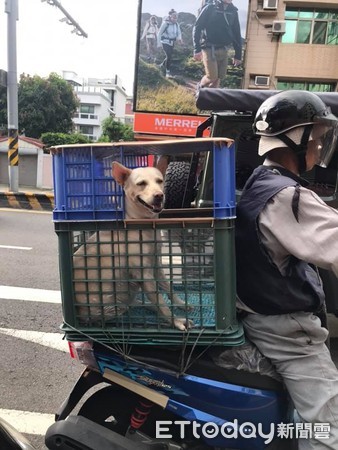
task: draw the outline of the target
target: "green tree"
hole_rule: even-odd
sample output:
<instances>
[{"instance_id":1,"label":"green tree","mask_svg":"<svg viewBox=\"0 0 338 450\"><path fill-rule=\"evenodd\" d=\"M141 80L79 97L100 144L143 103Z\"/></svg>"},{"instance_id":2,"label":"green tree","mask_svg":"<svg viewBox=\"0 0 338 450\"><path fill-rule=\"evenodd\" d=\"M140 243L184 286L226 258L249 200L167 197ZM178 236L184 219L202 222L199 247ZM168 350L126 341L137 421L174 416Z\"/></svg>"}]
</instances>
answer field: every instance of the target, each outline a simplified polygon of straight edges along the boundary
<instances>
[{"instance_id":1,"label":"green tree","mask_svg":"<svg viewBox=\"0 0 338 450\"><path fill-rule=\"evenodd\" d=\"M131 141L134 140L134 135L132 127L130 125L126 125L118 121L113 119L113 117L106 117L102 122L102 127L103 133L99 140L101 142Z\"/></svg>"},{"instance_id":2,"label":"green tree","mask_svg":"<svg viewBox=\"0 0 338 450\"><path fill-rule=\"evenodd\" d=\"M22 74L19 81L18 92L19 130L25 130L26 136L39 138L43 132L68 133L73 130L73 125L72 118L79 104L78 99L74 93L72 87L63 79L55 73L51 73L48 78L43 78L37 75L33 76Z\"/></svg>"},{"instance_id":3,"label":"green tree","mask_svg":"<svg viewBox=\"0 0 338 450\"><path fill-rule=\"evenodd\" d=\"M1 136L1 131L7 129L7 88L2 86L0 86L0 134Z\"/></svg>"}]
</instances>

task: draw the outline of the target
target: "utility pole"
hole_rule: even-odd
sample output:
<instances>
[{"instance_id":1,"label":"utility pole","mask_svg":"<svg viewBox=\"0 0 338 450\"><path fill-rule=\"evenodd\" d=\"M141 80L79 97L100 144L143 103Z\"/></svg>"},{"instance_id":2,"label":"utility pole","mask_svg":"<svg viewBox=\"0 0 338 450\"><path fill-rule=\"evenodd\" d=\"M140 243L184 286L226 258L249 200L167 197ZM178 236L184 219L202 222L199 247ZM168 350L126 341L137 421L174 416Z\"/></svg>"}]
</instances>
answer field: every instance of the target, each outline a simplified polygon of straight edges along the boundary
<instances>
[{"instance_id":1,"label":"utility pole","mask_svg":"<svg viewBox=\"0 0 338 450\"><path fill-rule=\"evenodd\" d=\"M8 147L9 181L9 188L11 192L19 192L19 178L18 125L18 93L17 70L17 58L16 23L18 20L18 0L5 0L5 11L8 15L7 28L7 58L8 62L7 75L7 102L8 124ZM48 4L55 6L61 10L65 17L60 21L66 21L66 23L73 26L73 32L80 36L88 37L87 34L62 6L58 0L47 0ZM46 0L41 0L42 2Z\"/></svg>"},{"instance_id":2,"label":"utility pole","mask_svg":"<svg viewBox=\"0 0 338 450\"><path fill-rule=\"evenodd\" d=\"M69 25L73 26L73 28L72 33L76 33L76 35L85 37L86 38L89 36L72 17L65 9L58 0L41 0L41 2L43 2L47 1L47 3L53 6L56 6L64 15L64 17L59 21L61 22L65 22Z\"/></svg>"},{"instance_id":3,"label":"utility pole","mask_svg":"<svg viewBox=\"0 0 338 450\"><path fill-rule=\"evenodd\" d=\"M19 174L18 131L18 87L17 80L16 27L16 22L18 19L18 0L5 0L5 11L8 15L7 28L7 59L8 63L7 76L7 102L8 124L8 147L9 181L9 188L11 192L18 192L19 188Z\"/></svg>"}]
</instances>

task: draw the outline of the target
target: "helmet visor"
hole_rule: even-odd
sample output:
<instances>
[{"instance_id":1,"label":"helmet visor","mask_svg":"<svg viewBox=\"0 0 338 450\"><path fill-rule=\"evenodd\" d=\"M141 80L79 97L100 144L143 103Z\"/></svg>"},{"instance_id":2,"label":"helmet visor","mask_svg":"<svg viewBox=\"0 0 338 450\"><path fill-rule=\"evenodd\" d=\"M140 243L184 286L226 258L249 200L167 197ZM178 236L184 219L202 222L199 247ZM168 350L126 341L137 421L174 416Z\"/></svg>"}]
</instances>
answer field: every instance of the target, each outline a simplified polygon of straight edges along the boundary
<instances>
[{"instance_id":1,"label":"helmet visor","mask_svg":"<svg viewBox=\"0 0 338 450\"><path fill-rule=\"evenodd\" d=\"M318 160L317 165L324 168L327 168L337 147L338 137L338 122L331 122L326 125L323 122L319 124L315 124L312 134L312 139L316 142L318 150Z\"/></svg>"}]
</instances>

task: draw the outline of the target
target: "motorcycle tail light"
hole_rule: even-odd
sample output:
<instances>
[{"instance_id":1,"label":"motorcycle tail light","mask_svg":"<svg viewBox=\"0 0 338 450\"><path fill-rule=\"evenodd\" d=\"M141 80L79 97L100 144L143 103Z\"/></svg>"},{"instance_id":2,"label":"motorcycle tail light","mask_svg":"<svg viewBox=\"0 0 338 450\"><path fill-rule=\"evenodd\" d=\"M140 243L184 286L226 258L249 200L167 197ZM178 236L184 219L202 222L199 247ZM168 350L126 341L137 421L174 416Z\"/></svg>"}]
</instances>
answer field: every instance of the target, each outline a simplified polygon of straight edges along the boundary
<instances>
[{"instance_id":1,"label":"motorcycle tail light","mask_svg":"<svg viewBox=\"0 0 338 450\"><path fill-rule=\"evenodd\" d=\"M68 342L70 354L71 357L78 360L83 364L91 367L97 369L98 367L93 350L93 346L91 342L87 341L81 342Z\"/></svg>"}]
</instances>

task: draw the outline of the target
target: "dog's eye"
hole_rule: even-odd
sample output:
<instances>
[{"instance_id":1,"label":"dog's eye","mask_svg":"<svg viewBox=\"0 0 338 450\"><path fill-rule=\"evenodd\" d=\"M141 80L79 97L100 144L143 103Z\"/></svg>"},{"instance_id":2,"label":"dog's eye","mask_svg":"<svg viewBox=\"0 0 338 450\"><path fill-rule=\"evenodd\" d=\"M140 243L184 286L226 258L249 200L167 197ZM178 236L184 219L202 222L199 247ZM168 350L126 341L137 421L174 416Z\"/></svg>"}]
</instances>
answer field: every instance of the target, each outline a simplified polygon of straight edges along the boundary
<instances>
[{"instance_id":1,"label":"dog's eye","mask_svg":"<svg viewBox=\"0 0 338 450\"><path fill-rule=\"evenodd\" d=\"M159 184L163 184L163 179L158 179L155 181Z\"/></svg>"},{"instance_id":2,"label":"dog's eye","mask_svg":"<svg viewBox=\"0 0 338 450\"><path fill-rule=\"evenodd\" d=\"M147 184L148 183L144 180L136 183L138 187L139 186L146 186Z\"/></svg>"}]
</instances>

